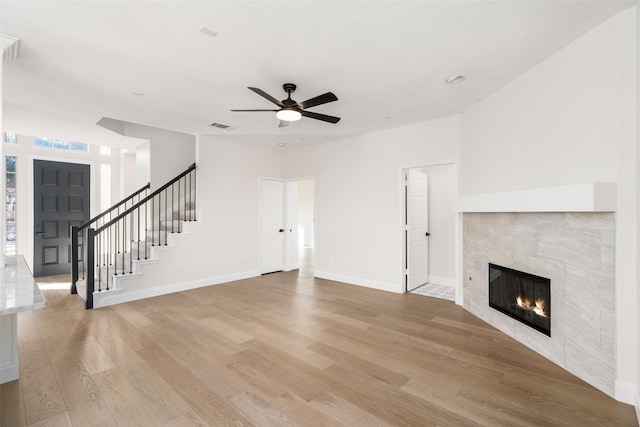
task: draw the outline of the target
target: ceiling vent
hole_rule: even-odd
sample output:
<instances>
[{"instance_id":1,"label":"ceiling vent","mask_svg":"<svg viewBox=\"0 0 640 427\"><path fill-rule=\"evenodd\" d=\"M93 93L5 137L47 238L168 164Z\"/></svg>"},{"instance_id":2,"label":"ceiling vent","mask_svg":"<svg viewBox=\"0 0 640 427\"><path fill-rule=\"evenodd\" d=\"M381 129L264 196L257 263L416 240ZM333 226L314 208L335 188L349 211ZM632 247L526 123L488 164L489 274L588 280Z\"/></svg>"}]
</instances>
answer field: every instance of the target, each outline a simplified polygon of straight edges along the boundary
<instances>
[{"instance_id":1,"label":"ceiling vent","mask_svg":"<svg viewBox=\"0 0 640 427\"><path fill-rule=\"evenodd\" d=\"M230 126L219 123L214 123L216 122L209 124L209 126L222 129L226 129L230 128Z\"/></svg>"}]
</instances>

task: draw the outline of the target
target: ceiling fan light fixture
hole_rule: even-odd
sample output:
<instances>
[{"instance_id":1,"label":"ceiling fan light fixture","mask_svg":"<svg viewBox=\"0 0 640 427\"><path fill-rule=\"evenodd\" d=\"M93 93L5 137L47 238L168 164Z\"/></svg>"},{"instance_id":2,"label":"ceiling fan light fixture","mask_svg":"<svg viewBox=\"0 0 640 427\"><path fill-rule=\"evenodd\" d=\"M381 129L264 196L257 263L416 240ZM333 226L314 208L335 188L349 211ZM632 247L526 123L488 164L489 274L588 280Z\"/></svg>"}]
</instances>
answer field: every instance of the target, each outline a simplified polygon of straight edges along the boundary
<instances>
[{"instance_id":1,"label":"ceiling fan light fixture","mask_svg":"<svg viewBox=\"0 0 640 427\"><path fill-rule=\"evenodd\" d=\"M287 108L277 111L276 116L279 119L285 121L296 121L300 120L302 116L301 112L294 109L285 109Z\"/></svg>"}]
</instances>

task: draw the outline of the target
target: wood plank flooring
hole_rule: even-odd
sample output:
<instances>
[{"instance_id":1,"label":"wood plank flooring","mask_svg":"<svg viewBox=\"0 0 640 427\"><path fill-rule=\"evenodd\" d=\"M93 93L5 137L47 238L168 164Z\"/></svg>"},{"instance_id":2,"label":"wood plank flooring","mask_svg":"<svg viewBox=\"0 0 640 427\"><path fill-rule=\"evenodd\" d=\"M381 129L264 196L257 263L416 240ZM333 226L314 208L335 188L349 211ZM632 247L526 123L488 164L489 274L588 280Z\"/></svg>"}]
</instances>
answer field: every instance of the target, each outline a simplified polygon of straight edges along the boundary
<instances>
[{"instance_id":1,"label":"wood plank flooring","mask_svg":"<svg viewBox=\"0 0 640 427\"><path fill-rule=\"evenodd\" d=\"M612 399L448 301L410 294L399 295L313 278L308 271L275 274L94 310L84 310L81 299L65 290L44 289L47 309L18 315L21 378L0 388L0 426L29 426L443 426L637 426L634 408Z\"/></svg>"}]
</instances>

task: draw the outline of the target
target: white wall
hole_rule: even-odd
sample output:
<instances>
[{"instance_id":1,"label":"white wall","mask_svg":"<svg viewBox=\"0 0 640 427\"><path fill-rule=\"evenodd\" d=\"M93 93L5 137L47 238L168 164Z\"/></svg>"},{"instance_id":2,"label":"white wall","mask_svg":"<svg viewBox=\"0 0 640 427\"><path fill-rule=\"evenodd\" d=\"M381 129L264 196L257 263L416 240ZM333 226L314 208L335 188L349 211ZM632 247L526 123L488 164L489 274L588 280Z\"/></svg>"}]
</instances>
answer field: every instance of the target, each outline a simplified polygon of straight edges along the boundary
<instances>
[{"instance_id":1,"label":"white wall","mask_svg":"<svg viewBox=\"0 0 640 427\"><path fill-rule=\"evenodd\" d=\"M634 82L621 80L629 67L630 48L628 41L633 41L633 9L628 9L596 28L564 49L465 111L463 116L464 140L461 168L462 174L461 195L597 181L617 181L621 131L619 122L626 112L624 100L634 96L629 85ZM518 158L513 158L516 148Z\"/></svg>"},{"instance_id":2,"label":"white wall","mask_svg":"<svg viewBox=\"0 0 640 427\"><path fill-rule=\"evenodd\" d=\"M402 233L401 229L402 207L401 184L402 168L455 160L459 156L461 121L460 115L289 151L284 153L285 176L289 178L314 176L315 180L315 276L396 292L403 292L402 269Z\"/></svg>"},{"instance_id":3,"label":"white wall","mask_svg":"<svg viewBox=\"0 0 640 427\"><path fill-rule=\"evenodd\" d=\"M120 194L125 196L131 194L143 186L138 186L137 175L136 154L133 152L123 152L121 159L121 189Z\"/></svg>"},{"instance_id":4,"label":"white wall","mask_svg":"<svg viewBox=\"0 0 640 427\"><path fill-rule=\"evenodd\" d=\"M454 286L455 282L455 222L457 214L453 209L458 196L457 175L457 167L452 164L424 167L423 171L428 175L428 197L429 205L428 228L430 233L429 240L429 282Z\"/></svg>"},{"instance_id":5,"label":"white wall","mask_svg":"<svg viewBox=\"0 0 640 427\"><path fill-rule=\"evenodd\" d=\"M259 266L259 177L282 178L282 153L277 150L272 150L236 142L223 141L210 136L200 136L197 143L198 147L197 169L198 209L204 211L204 221L202 232L206 237L200 254L191 254L194 265L199 264L197 257L203 257L203 267L207 269L206 275L220 275L251 270L258 274Z\"/></svg>"},{"instance_id":6,"label":"white wall","mask_svg":"<svg viewBox=\"0 0 640 427\"><path fill-rule=\"evenodd\" d=\"M300 180L298 183L298 223L300 228L299 241L299 247L314 247L314 208L313 204L314 194L313 190L314 184L314 180Z\"/></svg>"},{"instance_id":7,"label":"white wall","mask_svg":"<svg viewBox=\"0 0 640 427\"><path fill-rule=\"evenodd\" d=\"M198 136L196 143L197 204L198 222L188 223L189 233L176 234L170 238L176 240L176 245L157 249L161 262L140 265L142 276L124 279L122 292L112 294L104 293L94 298L95 307L117 303L256 276L260 275L259 194L259 178L282 178L282 154L279 150L259 147L242 143L219 140L212 136Z\"/></svg>"},{"instance_id":8,"label":"white wall","mask_svg":"<svg viewBox=\"0 0 640 427\"><path fill-rule=\"evenodd\" d=\"M461 189L462 195L587 182L608 181L618 183L618 209L616 215L616 287L617 363L616 398L632 402L637 389L638 367L637 266L636 222L637 218L636 164L636 51L636 9L627 9L605 22L554 55L465 111L463 117L462 173Z\"/></svg>"},{"instance_id":9,"label":"white wall","mask_svg":"<svg viewBox=\"0 0 640 427\"><path fill-rule=\"evenodd\" d=\"M149 174L151 180L140 182L138 188L148 182L151 182L151 191L160 187L168 181L187 169L190 165L194 163L196 155L195 140L195 136L193 135L131 123L124 123L124 135L132 137L142 138L150 141L149 150ZM146 167L146 164L142 163L140 167Z\"/></svg>"},{"instance_id":10,"label":"white wall","mask_svg":"<svg viewBox=\"0 0 640 427\"><path fill-rule=\"evenodd\" d=\"M137 146L135 154L135 181L134 188L139 188L151 182L151 143L149 141ZM151 187L152 191L159 187ZM131 185L129 182L127 185Z\"/></svg>"}]
</instances>

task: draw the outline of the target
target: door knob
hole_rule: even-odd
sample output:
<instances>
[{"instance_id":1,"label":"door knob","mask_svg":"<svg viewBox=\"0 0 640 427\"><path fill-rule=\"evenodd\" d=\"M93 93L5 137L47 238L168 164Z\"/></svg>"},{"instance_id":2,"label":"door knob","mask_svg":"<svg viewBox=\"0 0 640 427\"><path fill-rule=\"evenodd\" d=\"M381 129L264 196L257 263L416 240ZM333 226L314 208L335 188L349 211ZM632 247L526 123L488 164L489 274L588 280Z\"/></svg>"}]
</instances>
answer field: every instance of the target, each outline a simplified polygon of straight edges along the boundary
<instances>
[{"instance_id":1,"label":"door knob","mask_svg":"<svg viewBox=\"0 0 640 427\"><path fill-rule=\"evenodd\" d=\"M431 233L427 232L425 234L427 237L431 235L429 234Z\"/></svg>"},{"instance_id":2,"label":"door knob","mask_svg":"<svg viewBox=\"0 0 640 427\"><path fill-rule=\"evenodd\" d=\"M283 229L279 229L279 232L283 232L286 230Z\"/></svg>"}]
</instances>

